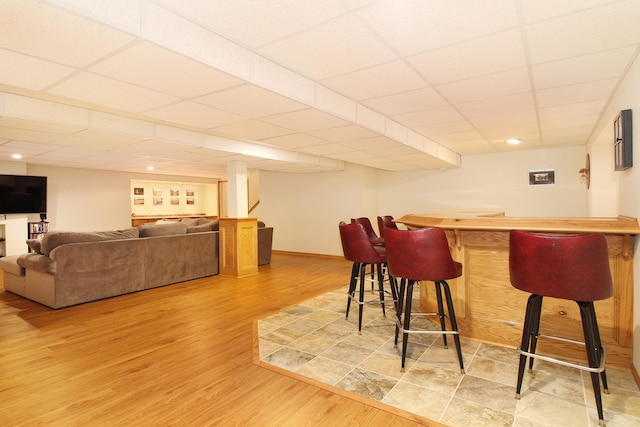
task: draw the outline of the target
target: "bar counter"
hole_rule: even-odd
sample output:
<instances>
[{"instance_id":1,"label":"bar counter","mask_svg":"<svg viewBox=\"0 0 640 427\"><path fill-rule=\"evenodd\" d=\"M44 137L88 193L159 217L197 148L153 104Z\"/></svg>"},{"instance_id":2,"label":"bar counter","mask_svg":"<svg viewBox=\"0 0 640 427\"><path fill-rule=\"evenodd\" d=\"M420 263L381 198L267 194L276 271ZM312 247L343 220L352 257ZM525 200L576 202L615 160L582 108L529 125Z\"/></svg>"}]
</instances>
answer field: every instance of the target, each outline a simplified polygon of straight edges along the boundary
<instances>
[{"instance_id":1,"label":"bar counter","mask_svg":"<svg viewBox=\"0 0 640 427\"><path fill-rule=\"evenodd\" d=\"M593 232L603 233L607 240L614 291L613 297L595 304L602 341L607 353L607 365L628 369L632 364L633 306L633 237L640 233L640 228L636 219L627 217L607 218L508 218L501 212L455 212L435 214L410 214L395 220L408 228L441 227L446 233L453 258L463 264L463 275L459 278L449 281L461 335L483 341L519 347L526 304L529 294L511 287L509 276L509 231L515 229L534 232L571 234ZM580 313L576 302L549 298L544 299L541 321L541 333L583 341ZM584 346L546 340L539 340L538 351L585 362ZM423 311L435 311L434 285L426 283L420 286L420 304Z\"/></svg>"}]
</instances>

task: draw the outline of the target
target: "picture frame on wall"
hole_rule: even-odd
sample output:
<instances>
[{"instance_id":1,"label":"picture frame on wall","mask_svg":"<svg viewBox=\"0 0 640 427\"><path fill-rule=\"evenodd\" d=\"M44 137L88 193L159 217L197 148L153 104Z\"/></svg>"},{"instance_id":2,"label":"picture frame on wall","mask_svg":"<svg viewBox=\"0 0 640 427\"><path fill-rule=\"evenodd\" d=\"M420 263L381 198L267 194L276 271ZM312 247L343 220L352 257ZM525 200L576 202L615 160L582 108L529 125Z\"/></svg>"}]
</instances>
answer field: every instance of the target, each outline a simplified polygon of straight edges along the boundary
<instances>
[{"instance_id":1,"label":"picture frame on wall","mask_svg":"<svg viewBox=\"0 0 640 427\"><path fill-rule=\"evenodd\" d=\"M632 135L632 110L629 109L621 111L614 120L614 149L615 171L622 171L630 168L633 166Z\"/></svg>"}]
</instances>

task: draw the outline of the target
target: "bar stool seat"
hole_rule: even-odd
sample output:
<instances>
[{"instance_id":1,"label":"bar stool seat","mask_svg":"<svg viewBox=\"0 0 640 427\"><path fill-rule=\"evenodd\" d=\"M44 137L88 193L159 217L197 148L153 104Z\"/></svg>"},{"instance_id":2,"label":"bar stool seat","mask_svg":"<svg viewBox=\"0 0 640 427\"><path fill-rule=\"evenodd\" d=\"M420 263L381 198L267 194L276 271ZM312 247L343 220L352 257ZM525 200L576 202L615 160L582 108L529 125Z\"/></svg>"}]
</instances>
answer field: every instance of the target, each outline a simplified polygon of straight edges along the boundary
<instances>
[{"instance_id":1,"label":"bar stool seat","mask_svg":"<svg viewBox=\"0 0 640 427\"><path fill-rule=\"evenodd\" d=\"M362 327L363 308L365 304L381 304L383 315L386 315L385 303L384 276L386 269L387 258L385 248L380 246L374 246L370 240L362 224L355 222L348 224L340 221L339 228L344 256L348 260L353 262L349 286L346 313L346 318L348 318L351 302L356 301L359 309L358 330L360 334ZM379 298L372 300L365 301L364 297L365 295L364 285L367 276L366 267L371 264L372 272L377 272L377 279ZM392 297L394 304L397 299L394 289L391 290ZM360 280L359 290L356 289L358 280Z\"/></svg>"},{"instance_id":2,"label":"bar stool seat","mask_svg":"<svg viewBox=\"0 0 640 427\"><path fill-rule=\"evenodd\" d=\"M385 228L385 245L387 252L387 261L392 287L396 289L398 300L396 305L397 315L395 338L396 347L400 330L403 334L403 342L401 370L404 372L409 334L413 333L428 334L442 334L445 348L447 348L447 335L452 334L454 339L461 372L465 373L457 322L449 285L446 281L462 276L462 264L453 260L450 252L446 235L442 229L435 227L415 230L399 230L391 228ZM438 308L438 313L424 313L412 311L413 286L421 281L434 281ZM417 316L429 316L437 315L439 319L441 330L424 330L411 327L411 318ZM448 315L444 311L443 295L446 300ZM401 278L399 290L397 286L397 278ZM450 324L449 331L446 324L447 318Z\"/></svg>"},{"instance_id":3,"label":"bar stool seat","mask_svg":"<svg viewBox=\"0 0 640 427\"><path fill-rule=\"evenodd\" d=\"M574 235L545 235L511 230L510 235L509 266L511 283L515 288L530 293L527 304L520 350L520 359L515 398L519 399L527 358L529 358L529 370L532 370L535 358L579 369L590 372L600 425L604 425L600 380L606 394L608 390L605 367L606 352L601 342L594 305L594 301L607 299L613 295L613 287L608 257L608 249L604 235L597 233ZM550 297L575 301L580 309L584 339L584 343L561 337L540 334L540 321L543 297ZM586 346L588 365L570 362L549 356L536 354L536 347L539 338L549 338Z\"/></svg>"}]
</instances>

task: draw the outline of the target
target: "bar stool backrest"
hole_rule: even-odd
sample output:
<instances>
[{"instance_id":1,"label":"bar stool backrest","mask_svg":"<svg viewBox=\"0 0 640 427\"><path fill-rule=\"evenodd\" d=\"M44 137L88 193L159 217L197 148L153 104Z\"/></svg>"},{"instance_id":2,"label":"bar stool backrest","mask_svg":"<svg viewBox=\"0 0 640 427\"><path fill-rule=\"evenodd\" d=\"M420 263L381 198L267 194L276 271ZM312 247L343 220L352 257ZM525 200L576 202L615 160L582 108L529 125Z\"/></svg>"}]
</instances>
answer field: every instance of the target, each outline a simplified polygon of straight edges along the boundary
<instances>
[{"instance_id":1,"label":"bar stool backrest","mask_svg":"<svg viewBox=\"0 0 640 427\"><path fill-rule=\"evenodd\" d=\"M577 301L594 301L610 298L613 294L613 287L609 263L607 243L604 235L597 233L574 235L545 235L513 230L510 234L509 267L511 284L516 288L533 294Z\"/></svg>"},{"instance_id":2,"label":"bar stool backrest","mask_svg":"<svg viewBox=\"0 0 640 427\"><path fill-rule=\"evenodd\" d=\"M380 247L376 249L370 240L362 224L353 222L349 224L342 222L339 225L340 233L344 256L348 260L354 262L371 264L386 263L386 256L384 248Z\"/></svg>"},{"instance_id":3,"label":"bar stool backrest","mask_svg":"<svg viewBox=\"0 0 640 427\"><path fill-rule=\"evenodd\" d=\"M352 218L351 221L353 223L357 223L362 224L365 230L368 237L371 238L377 239L379 237L378 236L375 232L369 219L369 218L365 217L362 217L358 218Z\"/></svg>"},{"instance_id":4,"label":"bar stool backrest","mask_svg":"<svg viewBox=\"0 0 640 427\"><path fill-rule=\"evenodd\" d=\"M389 273L393 276L410 280L439 281L456 278L462 274L462 264L455 262L452 258L446 236L443 230L436 227L413 230L397 230L390 228L385 229L385 238L387 254L387 261Z\"/></svg>"},{"instance_id":5,"label":"bar stool backrest","mask_svg":"<svg viewBox=\"0 0 640 427\"><path fill-rule=\"evenodd\" d=\"M387 216L389 215L385 216L378 216L377 219L380 236L384 238L385 236L385 228L389 228L398 229L397 225L393 220L393 216Z\"/></svg>"}]
</instances>

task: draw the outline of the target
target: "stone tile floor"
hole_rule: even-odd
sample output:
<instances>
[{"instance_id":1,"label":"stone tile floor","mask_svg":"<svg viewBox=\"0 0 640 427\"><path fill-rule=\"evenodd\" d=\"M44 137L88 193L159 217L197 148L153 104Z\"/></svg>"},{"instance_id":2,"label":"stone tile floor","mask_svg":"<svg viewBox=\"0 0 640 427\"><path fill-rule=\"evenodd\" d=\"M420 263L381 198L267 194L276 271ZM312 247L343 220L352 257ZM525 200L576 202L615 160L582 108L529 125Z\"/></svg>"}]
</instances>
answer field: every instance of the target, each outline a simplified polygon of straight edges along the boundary
<instances>
[{"instance_id":1,"label":"stone tile floor","mask_svg":"<svg viewBox=\"0 0 640 427\"><path fill-rule=\"evenodd\" d=\"M510 426L527 427L550 426L597 426L597 416L589 373L536 359L533 373L526 372L520 400L514 399L518 357L516 349L461 339L466 373L460 372L452 339L448 349L443 348L441 335L410 335L405 373L400 370L400 346L394 349L393 340L395 327L393 307L387 307L387 317L383 316L379 305L365 305L362 334L357 333L357 304L353 304L349 317L345 319L347 292L346 286L291 307L258 321L259 361L317 381L450 426ZM640 392L630 373L607 368L610 395L603 395L606 426L640 426ZM430 320L417 318L412 325L423 322L422 327L438 329Z\"/></svg>"}]
</instances>

